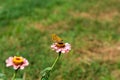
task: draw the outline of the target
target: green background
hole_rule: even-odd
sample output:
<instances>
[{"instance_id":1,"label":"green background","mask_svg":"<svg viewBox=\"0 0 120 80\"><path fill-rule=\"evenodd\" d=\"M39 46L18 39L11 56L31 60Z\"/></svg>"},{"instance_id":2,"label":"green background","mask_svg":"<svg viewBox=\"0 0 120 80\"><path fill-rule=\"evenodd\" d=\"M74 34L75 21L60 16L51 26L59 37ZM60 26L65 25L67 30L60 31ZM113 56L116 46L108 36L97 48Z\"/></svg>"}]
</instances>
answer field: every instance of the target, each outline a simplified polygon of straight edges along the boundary
<instances>
[{"instance_id":1,"label":"green background","mask_svg":"<svg viewBox=\"0 0 120 80\"><path fill-rule=\"evenodd\" d=\"M56 52L52 51L50 47L52 43L51 36L52 33L56 33L66 42L70 43L73 49L67 54L62 54L62 57L56 65L50 76L50 80L119 80L120 72L120 34L120 0L63 0L0 0L0 57L1 55L0 62L0 73L4 73L8 79L8 80L12 77L14 70L5 66L5 61L9 56L13 56L18 54L24 57L29 61L30 65L23 70L18 72L17 77L22 77L24 76L26 80L40 80L41 76L40 72L45 68L52 65L55 59L58 54Z\"/></svg>"}]
</instances>

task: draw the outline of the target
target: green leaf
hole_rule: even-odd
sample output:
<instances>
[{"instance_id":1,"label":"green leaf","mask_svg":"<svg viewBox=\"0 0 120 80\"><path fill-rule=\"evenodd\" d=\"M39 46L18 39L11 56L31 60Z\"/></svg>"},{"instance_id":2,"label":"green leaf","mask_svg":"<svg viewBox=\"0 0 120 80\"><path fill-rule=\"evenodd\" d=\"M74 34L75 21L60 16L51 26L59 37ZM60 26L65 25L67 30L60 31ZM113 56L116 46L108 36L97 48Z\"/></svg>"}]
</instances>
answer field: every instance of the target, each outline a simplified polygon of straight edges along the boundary
<instances>
[{"instance_id":1,"label":"green leaf","mask_svg":"<svg viewBox=\"0 0 120 80\"><path fill-rule=\"evenodd\" d=\"M0 80L6 80L6 78L5 74L1 73L0 74Z\"/></svg>"},{"instance_id":2,"label":"green leaf","mask_svg":"<svg viewBox=\"0 0 120 80\"><path fill-rule=\"evenodd\" d=\"M15 78L15 80L24 80L21 78Z\"/></svg>"},{"instance_id":3,"label":"green leaf","mask_svg":"<svg viewBox=\"0 0 120 80\"><path fill-rule=\"evenodd\" d=\"M50 67L45 68L42 72L41 70L42 77L41 80L48 80L50 73L50 71L53 69Z\"/></svg>"},{"instance_id":4,"label":"green leaf","mask_svg":"<svg viewBox=\"0 0 120 80\"><path fill-rule=\"evenodd\" d=\"M47 73L51 71L53 69L50 67L49 67L45 68L45 69L41 71L41 73L43 76Z\"/></svg>"},{"instance_id":5,"label":"green leaf","mask_svg":"<svg viewBox=\"0 0 120 80\"><path fill-rule=\"evenodd\" d=\"M6 77L5 76L5 74L1 73L0 74L0 78Z\"/></svg>"},{"instance_id":6,"label":"green leaf","mask_svg":"<svg viewBox=\"0 0 120 80\"><path fill-rule=\"evenodd\" d=\"M48 80L48 77L42 77L42 79L40 80Z\"/></svg>"}]
</instances>

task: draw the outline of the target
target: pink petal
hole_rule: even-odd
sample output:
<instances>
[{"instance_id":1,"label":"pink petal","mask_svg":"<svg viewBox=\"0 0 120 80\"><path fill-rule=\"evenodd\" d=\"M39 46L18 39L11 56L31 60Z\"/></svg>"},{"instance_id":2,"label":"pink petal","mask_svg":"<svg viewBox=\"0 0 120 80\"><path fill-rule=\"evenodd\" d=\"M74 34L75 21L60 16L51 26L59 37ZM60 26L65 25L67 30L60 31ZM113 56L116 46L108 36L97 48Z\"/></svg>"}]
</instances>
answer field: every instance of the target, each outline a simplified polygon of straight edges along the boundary
<instances>
[{"instance_id":1,"label":"pink petal","mask_svg":"<svg viewBox=\"0 0 120 80\"><path fill-rule=\"evenodd\" d=\"M13 67L15 70L19 68L21 66L17 65L19 66L13 65Z\"/></svg>"},{"instance_id":2,"label":"pink petal","mask_svg":"<svg viewBox=\"0 0 120 80\"><path fill-rule=\"evenodd\" d=\"M24 66L21 66L20 69L23 70L24 68Z\"/></svg>"}]
</instances>

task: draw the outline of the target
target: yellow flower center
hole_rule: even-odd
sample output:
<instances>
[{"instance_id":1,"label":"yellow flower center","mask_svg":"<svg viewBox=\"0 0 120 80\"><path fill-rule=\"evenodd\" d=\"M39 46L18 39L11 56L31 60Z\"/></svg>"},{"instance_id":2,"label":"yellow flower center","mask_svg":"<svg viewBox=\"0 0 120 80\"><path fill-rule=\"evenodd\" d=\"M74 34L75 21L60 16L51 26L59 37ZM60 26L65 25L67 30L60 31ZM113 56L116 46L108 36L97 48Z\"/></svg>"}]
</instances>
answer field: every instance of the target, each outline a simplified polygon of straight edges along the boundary
<instances>
[{"instance_id":1,"label":"yellow flower center","mask_svg":"<svg viewBox=\"0 0 120 80\"><path fill-rule=\"evenodd\" d=\"M22 57L18 57L14 56L13 58L13 62L15 65L19 65L23 64L24 59Z\"/></svg>"}]
</instances>

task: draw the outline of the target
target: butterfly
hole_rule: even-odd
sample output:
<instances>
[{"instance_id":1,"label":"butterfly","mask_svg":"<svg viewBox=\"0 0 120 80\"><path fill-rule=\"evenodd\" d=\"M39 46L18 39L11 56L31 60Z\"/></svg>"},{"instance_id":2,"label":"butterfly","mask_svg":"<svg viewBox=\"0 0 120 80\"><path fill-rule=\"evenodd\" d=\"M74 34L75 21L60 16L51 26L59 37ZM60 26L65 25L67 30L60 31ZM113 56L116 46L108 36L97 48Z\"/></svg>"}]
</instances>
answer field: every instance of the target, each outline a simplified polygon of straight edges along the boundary
<instances>
[{"instance_id":1,"label":"butterfly","mask_svg":"<svg viewBox=\"0 0 120 80\"><path fill-rule=\"evenodd\" d=\"M64 44L62 39L58 36L56 34L52 34L52 38L53 42L57 43L56 46L61 48L65 46L65 44Z\"/></svg>"}]
</instances>

